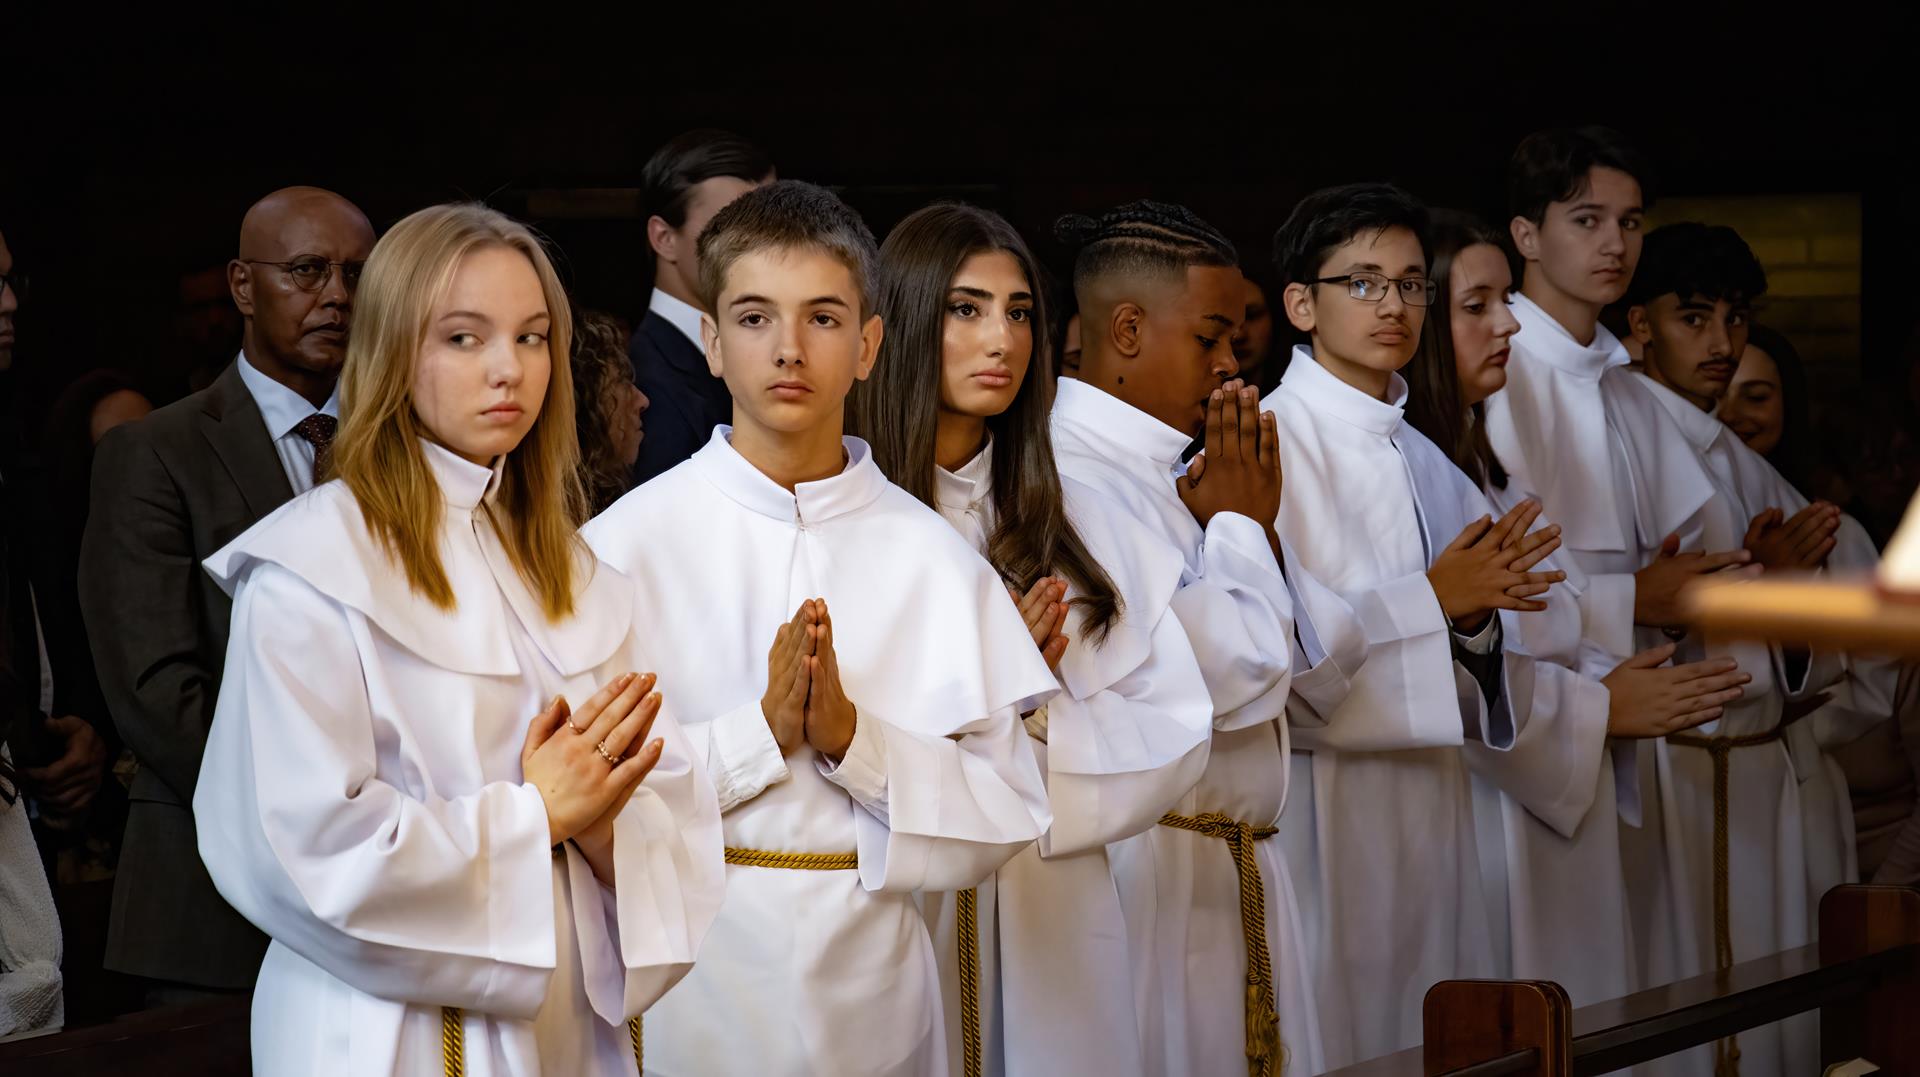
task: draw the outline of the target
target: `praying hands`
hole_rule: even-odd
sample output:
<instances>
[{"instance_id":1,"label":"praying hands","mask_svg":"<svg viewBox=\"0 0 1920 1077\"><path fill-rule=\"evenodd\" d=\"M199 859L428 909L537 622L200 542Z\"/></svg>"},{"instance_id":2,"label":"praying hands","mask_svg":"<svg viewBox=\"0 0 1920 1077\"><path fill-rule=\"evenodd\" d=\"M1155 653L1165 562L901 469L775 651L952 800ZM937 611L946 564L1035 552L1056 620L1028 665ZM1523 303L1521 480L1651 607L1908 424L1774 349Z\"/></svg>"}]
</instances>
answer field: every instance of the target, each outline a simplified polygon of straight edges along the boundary
<instances>
[{"instance_id":1,"label":"praying hands","mask_svg":"<svg viewBox=\"0 0 1920 1077\"><path fill-rule=\"evenodd\" d=\"M1276 419L1271 413L1262 411L1258 390L1234 379L1212 393L1207 406L1205 451L1195 456L1184 479L1177 484L1180 499L1204 528L1219 512L1232 512L1247 516L1264 529L1277 557L1280 547L1274 527L1279 512L1283 482Z\"/></svg>"},{"instance_id":2,"label":"praying hands","mask_svg":"<svg viewBox=\"0 0 1920 1077\"><path fill-rule=\"evenodd\" d=\"M834 760L844 755L855 731L857 710L842 688L832 636L831 615L823 598L803 601L793 618L778 628L768 659L768 683L762 699L762 711L783 754L790 754L804 744Z\"/></svg>"}]
</instances>

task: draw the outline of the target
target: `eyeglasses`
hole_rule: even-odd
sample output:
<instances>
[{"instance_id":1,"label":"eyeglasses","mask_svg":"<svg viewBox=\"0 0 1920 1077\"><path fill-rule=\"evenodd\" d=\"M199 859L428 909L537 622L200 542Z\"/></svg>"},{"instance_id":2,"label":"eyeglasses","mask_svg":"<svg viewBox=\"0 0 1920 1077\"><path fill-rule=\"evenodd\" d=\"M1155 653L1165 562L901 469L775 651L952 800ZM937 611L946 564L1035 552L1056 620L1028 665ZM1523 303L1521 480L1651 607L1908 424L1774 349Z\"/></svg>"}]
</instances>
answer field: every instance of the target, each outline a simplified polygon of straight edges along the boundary
<instances>
[{"instance_id":1,"label":"eyeglasses","mask_svg":"<svg viewBox=\"0 0 1920 1077\"><path fill-rule=\"evenodd\" d=\"M24 274L16 272L14 273L0 274L0 293L11 289L17 301L24 302L28 291L28 279Z\"/></svg>"},{"instance_id":2,"label":"eyeglasses","mask_svg":"<svg viewBox=\"0 0 1920 1077\"><path fill-rule=\"evenodd\" d=\"M1410 306L1427 307L1433 303L1436 292L1433 282L1425 277L1390 278L1377 273L1361 272L1311 280L1310 284L1346 284L1349 296L1362 302L1375 303L1384 300L1389 284L1397 286L1402 301Z\"/></svg>"},{"instance_id":3,"label":"eyeglasses","mask_svg":"<svg viewBox=\"0 0 1920 1077\"><path fill-rule=\"evenodd\" d=\"M252 264L273 266L285 272L298 289L308 292L319 292L330 280L335 267L339 267L343 286L347 292L353 292L356 288L365 263L361 261L334 262L315 256L309 256L286 262L245 259L240 260Z\"/></svg>"}]
</instances>

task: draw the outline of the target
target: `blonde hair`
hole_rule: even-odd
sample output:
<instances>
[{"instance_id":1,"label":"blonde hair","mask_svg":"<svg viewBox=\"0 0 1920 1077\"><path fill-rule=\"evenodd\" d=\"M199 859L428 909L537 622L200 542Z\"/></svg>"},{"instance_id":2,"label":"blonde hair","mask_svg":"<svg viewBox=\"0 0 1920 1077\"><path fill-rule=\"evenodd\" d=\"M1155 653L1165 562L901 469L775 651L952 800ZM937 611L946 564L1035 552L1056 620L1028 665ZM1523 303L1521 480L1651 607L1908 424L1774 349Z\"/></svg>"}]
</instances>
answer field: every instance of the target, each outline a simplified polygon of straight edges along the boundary
<instances>
[{"instance_id":1,"label":"blonde hair","mask_svg":"<svg viewBox=\"0 0 1920 1077\"><path fill-rule=\"evenodd\" d=\"M428 433L414 409L411 385L434 307L447 296L462 258L476 250L502 246L525 254L539 278L551 321L548 339L550 374L543 404L527 436L506 457L497 498L484 506L516 570L555 622L572 613L579 525L584 518L585 496L580 482L569 352L572 327L569 301L542 243L526 226L481 204L436 205L405 217L376 243L360 279L341 386L341 423L332 451L331 469L356 497L370 533L404 570L414 591L445 610L457 602L438 552L438 533L444 498L419 442Z\"/></svg>"}]
</instances>

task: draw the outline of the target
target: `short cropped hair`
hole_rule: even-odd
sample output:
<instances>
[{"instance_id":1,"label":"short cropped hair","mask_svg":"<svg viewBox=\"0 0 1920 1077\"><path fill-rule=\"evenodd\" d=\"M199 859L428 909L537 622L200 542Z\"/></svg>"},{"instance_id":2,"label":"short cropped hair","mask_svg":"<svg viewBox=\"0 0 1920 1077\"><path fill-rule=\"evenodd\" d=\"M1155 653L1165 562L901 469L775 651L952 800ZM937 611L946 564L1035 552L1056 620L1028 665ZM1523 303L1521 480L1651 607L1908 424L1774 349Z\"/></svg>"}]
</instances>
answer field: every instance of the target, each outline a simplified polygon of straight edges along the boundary
<instances>
[{"instance_id":1,"label":"short cropped hair","mask_svg":"<svg viewBox=\"0 0 1920 1077\"><path fill-rule=\"evenodd\" d=\"M699 263L698 297L705 308L717 311L727 275L733 264L746 255L760 250L812 250L830 255L848 267L859 291L861 318L871 315L876 294L875 267L878 255L875 237L860 215L829 190L803 181L784 180L750 191L718 212L700 234L697 247Z\"/></svg>"},{"instance_id":2,"label":"short cropped hair","mask_svg":"<svg viewBox=\"0 0 1920 1077\"><path fill-rule=\"evenodd\" d=\"M1054 228L1056 239L1075 252L1073 283L1076 291L1101 278L1116 274L1183 274L1189 266L1237 267L1238 252L1224 234L1184 206L1141 199L1115 208L1096 218L1072 213L1057 219Z\"/></svg>"},{"instance_id":3,"label":"short cropped hair","mask_svg":"<svg viewBox=\"0 0 1920 1077\"><path fill-rule=\"evenodd\" d=\"M1527 136L1516 148L1508 170L1509 214L1541 224L1551 203L1570 201L1587 189L1592 168L1609 167L1632 177L1641 188L1643 209L1653 206L1655 179L1647 159L1618 132L1601 126L1544 130Z\"/></svg>"},{"instance_id":4,"label":"short cropped hair","mask_svg":"<svg viewBox=\"0 0 1920 1077\"><path fill-rule=\"evenodd\" d=\"M1283 286L1311 281L1320 276L1319 268L1329 254L1360 235L1379 233L1391 227L1406 227L1417 237L1425 257L1428 214L1422 204L1404 190L1390 183L1366 182L1321 189L1301 200L1274 236L1273 259Z\"/></svg>"},{"instance_id":5,"label":"short cropped hair","mask_svg":"<svg viewBox=\"0 0 1920 1077\"><path fill-rule=\"evenodd\" d=\"M1751 303L1765 293L1768 283L1764 269L1748 245L1733 228L1682 221L1655 229L1646 235L1636 271L1623 300L1627 306L1642 306L1663 295L1674 294L1684 300L1698 296L1714 302Z\"/></svg>"},{"instance_id":6,"label":"short cropped hair","mask_svg":"<svg viewBox=\"0 0 1920 1077\"><path fill-rule=\"evenodd\" d=\"M654 152L642 170L642 203L645 214L659 217L676 230L684 224L692 190L700 182L728 176L757 184L775 171L771 158L757 146L732 132L715 129L699 129L678 135Z\"/></svg>"}]
</instances>

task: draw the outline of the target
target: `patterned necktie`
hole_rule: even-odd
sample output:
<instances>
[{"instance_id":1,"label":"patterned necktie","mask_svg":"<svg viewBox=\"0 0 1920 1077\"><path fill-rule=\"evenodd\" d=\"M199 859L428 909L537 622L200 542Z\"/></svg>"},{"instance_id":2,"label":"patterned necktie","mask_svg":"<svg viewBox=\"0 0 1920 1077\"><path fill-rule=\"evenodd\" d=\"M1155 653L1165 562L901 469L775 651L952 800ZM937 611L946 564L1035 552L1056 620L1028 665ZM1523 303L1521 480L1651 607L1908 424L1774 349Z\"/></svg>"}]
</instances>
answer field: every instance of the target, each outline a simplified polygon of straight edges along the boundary
<instances>
[{"instance_id":1,"label":"patterned necktie","mask_svg":"<svg viewBox=\"0 0 1920 1077\"><path fill-rule=\"evenodd\" d=\"M313 446L315 452L312 476L313 482L317 486L322 480L330 460L330 448L338 423L337 418L316 412L304 419L293 428L293 432L301 436Z\"/></svg>"}]
</instances>

